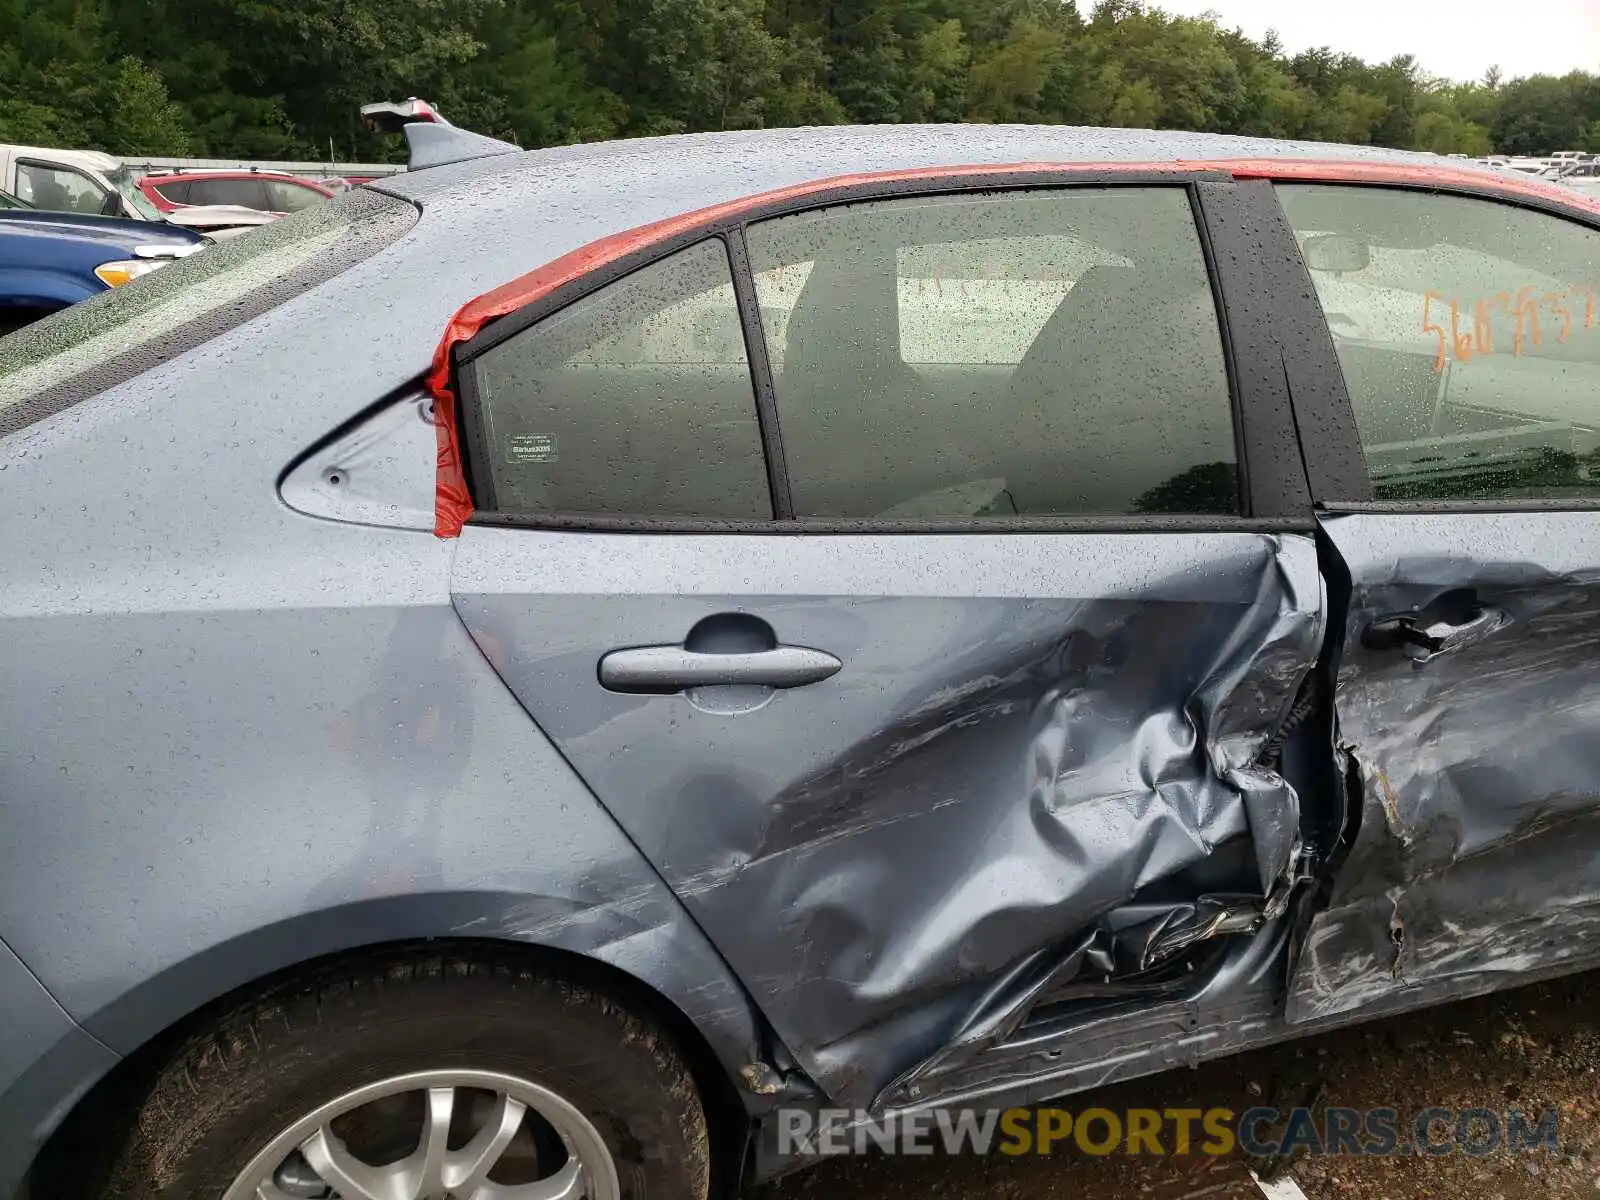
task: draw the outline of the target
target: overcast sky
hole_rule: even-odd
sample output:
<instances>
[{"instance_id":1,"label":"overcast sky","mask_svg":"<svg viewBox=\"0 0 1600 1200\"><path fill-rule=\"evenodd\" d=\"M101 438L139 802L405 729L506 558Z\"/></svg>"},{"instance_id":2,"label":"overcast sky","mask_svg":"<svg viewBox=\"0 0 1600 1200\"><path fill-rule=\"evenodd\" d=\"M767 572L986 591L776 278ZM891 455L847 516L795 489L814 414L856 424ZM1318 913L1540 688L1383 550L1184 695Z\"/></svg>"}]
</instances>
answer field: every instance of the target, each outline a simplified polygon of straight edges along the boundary
<instances>
[{"instance_id":1,"label":"overcast sky","mask_svg":"<svg viewBox=\"0 0 1600 1200\"><path fill-rule=\"evenodd\" d=\"M1411 53L1430 74L1461 80L1478 80L1491 65L1498 65L1507 79L1538 73L1559 74L1578 68L1600 73L1600 0L1151 0L1151 6L1187 16L1214 11L1225 28L1239 27L1256 39L1275 28L1289 53L1324 45L1374 61L1385 61L1401 53Z\"/></svg>"}]
</instances>

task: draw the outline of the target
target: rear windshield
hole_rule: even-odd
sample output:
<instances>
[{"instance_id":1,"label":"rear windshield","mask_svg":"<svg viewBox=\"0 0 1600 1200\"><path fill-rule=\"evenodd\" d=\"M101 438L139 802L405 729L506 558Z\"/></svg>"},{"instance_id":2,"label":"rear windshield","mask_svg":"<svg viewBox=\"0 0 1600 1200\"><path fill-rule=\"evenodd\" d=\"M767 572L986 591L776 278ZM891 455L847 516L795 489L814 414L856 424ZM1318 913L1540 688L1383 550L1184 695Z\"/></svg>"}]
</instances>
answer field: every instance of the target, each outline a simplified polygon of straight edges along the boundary
<instances>
[{"instance_id":1,"label":"rear windshield","mask_svg":"<svg viewBox=\"0 0 1600 1200\"><path fill-rule=\"evenodd\" d=\"M234 240L213 245L111 291L69 307L0 340L0 437L126 380L235 327L337 275L397 239L416 222L420 211L408 202L363 189L279 220Z\"/></svg>"}]
</instances>

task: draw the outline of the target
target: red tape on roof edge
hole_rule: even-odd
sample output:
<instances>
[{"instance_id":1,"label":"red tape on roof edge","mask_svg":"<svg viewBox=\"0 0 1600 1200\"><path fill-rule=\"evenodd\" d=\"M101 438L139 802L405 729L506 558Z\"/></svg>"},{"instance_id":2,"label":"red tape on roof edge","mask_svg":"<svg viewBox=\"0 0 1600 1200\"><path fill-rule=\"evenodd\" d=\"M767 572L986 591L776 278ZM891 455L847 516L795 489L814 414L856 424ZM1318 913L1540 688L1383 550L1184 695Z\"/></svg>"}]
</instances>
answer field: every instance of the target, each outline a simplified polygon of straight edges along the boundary
<instances>
[{"instance_id":1,"label":"red tape on roof edge","mask_svg":"<svg viewBox=\"0 0 1600 1200\"><path fill-rule=\"evenodd\" d=\"M1335 182L1384 182L1483 188L1514 196L1532 196L1600 212L1600 200L1511 172L1493 174L1446 165L1276 158L1215 160L1171 160L1156 162L977 164L851 174L807 182L714 205L618 233L585 245L464 304L445 326L426 384L434 399L437 440L435 536L456 537L473 513L460 445L455 398L450 385L452 348L473 338L486 324L521 308L592 271L646 246L777 202L853 186L929 178L957 178L970 175L1118 173L1123 174L1215 172L1245 178Z\"/></svg>"}]
</instances>

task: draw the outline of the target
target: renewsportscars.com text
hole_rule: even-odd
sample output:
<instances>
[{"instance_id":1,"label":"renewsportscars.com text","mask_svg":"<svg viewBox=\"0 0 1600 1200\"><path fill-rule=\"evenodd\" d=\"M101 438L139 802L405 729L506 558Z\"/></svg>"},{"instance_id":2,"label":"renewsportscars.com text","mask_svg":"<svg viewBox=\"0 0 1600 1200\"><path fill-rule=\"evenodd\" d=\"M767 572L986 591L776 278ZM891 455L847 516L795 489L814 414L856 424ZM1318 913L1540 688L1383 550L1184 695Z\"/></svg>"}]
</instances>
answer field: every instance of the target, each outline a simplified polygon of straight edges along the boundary
<instances>
[{"instance_id":1,"label":"renewsportscars.com text","mask_svg":"<svg viewBox=\"0 0 1600 1200\"><path fill-rule=\"evenodd\" d=\"M1298 1152L1313 1155L1481 1155L1501 1151L1555 1150L1559 1143L1557 1112L1550 1109L1535 1115L1519 1110L1426 1108L1407 1115L1394 1108L1251 1108L1240 1112L1227 1108L1112 1109L1093 1107L1079 1110L1036 1108L936 1110L882 1117L851 1109L781 1109L769 1129L782 1156L822 1157L879 1152L910 1155L1022 1155L1059 1153L1149 1155L1224 1155L1236 1152L1274 1158Z\"/></svg>"}]
</instances>

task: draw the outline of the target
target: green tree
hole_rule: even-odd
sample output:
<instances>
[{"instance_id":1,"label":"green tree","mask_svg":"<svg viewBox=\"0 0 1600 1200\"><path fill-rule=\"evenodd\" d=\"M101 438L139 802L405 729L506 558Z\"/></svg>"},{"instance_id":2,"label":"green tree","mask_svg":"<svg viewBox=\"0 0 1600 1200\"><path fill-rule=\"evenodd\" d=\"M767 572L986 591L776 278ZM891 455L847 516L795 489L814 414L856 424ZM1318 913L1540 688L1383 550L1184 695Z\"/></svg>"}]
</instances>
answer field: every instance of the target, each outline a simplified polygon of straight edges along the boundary
<instances>
[{"instance_id":1,"label":"green tree","mask_svg":"<svg viewBox=\"0 0 1600 1200\"><path fill-rule=\"evenodd\" d=\"M609 139L627 124L627 103L614 92L591 83L581 59L550 27L535 0L510 0L500 18L484 22L481 32L484 48L462 71L460 112L446 115L463 125L520 145L536 146Z\"/></svg>"},{"instance_id":2,"label":"green tree","mask_svg":"<svg viewBox=\"0 0 1600 1200\"><path fill-rule=\"evenodd\" d=\"M1102 0L1081 9L1076 0L293 0L0 0L0 138L128 151L270 158L399 156L402 146L363 131L356 110L370 100L425 96L457 122L530 146L621 136L765 125L975 120L1191 129L1409 147L1445 154L1538 153L1567 148L1600 149L1600 76L1586 73L1507 80L1495 69L1470 84L1428 79L1409 55L1374 65L1324 47L1288 56L1275 36L1256 39L1207 19L1172 16L1146 0Z\"/></svg>"},{"instance_id":3,"label":"green tree","mask_svg":"<svg viewBox=\"0 0 1600 1200\"><path fill-rule=\"evenodd\" d=\"M1514 81L1500 89L1500 100L1492 135L1497 146L1506 153L1529 155L1543 154L1558 150L1584 148L1590 137L1592 123L1600 113L1600 79L1577 71L1563 77L1537 76Z\"/></svg>"},{"instance_id":4,"label":"green tree","mask_svg":"<svg viewBox=\"0 0 1600 1200\"><path fill-rule=\"evenodd\" d=\"M960 121L966 113L970 56L964 28L958 19L947 19L923 31L908 46L906 83L902 111L907 121Z\"/></svg>"},{"instance_id":5,"label":"green tree","mask_svg":"<svg viewBox=\"0 0 1600 1200\"><path fill-rule=\"evenodd\" d=\"M1288 68L1275 34L1271 33L1259 44L1235 29L1218 33L1219 45L1232 58L1239 81L1239 88L1232 101L1220 114L1220 128L1243 135L1280 138L1297 136L1305 129L1312 107L1312 99L1300 86Z\"/></svg>"},{"instance_id":6,"label":"green tree","mask_svg":"<svg viewBox=\"0 0 1600 1200\"><path fill-rule=\"evenodd\" d=\"M170 99L161 75L135 58L126 55L118 61L108 84L108 105L105 109L99 141L124 154L152 154L185 155L191 149L191 136L183 107Z\"/></svg>"},{"instance_id":7,"label":"green tree","mask_svg":"<svg viewBox=\"0 0 1600 1200\"><path fill-rule=\"evenodd\" d=\"M1063 42L1057 31L1030 17L1023 17L1009 30L1005 38L973 61L969 86L971 118L978 121L1005 122L1038 119L1040 98L1063 51Z\"/></svg>"},{"instance_id":8,"label":"green tree","mask_svg":"<svg viewBox=\"0 0 1600 1200\"><path fill-rule=\"evenodd\" d=\"M813 33L790 32L777 41L778 78L767 100L768 124L781 127L840 124L849 119L844 107L828 87L831 64L822 39Z\"/></svg>"}]
</instances>

